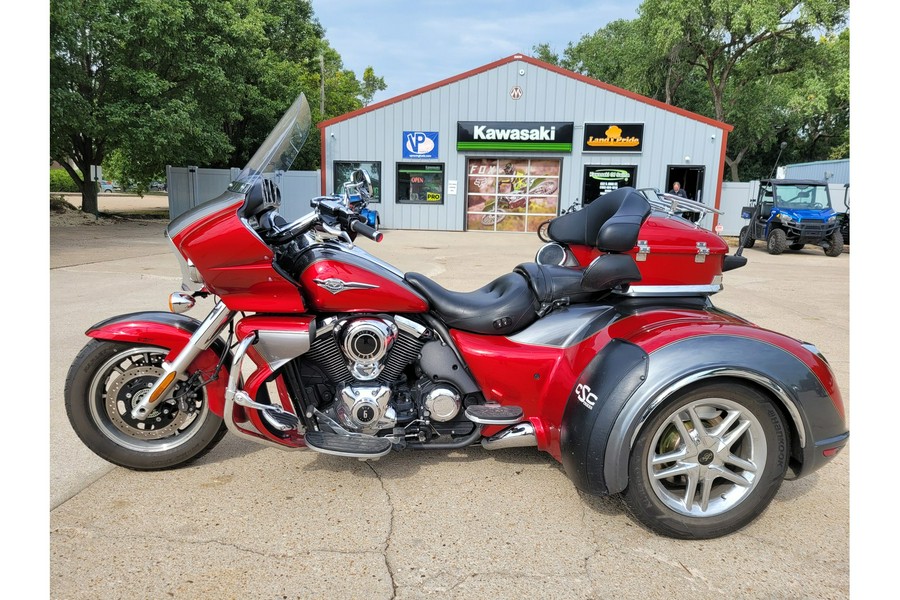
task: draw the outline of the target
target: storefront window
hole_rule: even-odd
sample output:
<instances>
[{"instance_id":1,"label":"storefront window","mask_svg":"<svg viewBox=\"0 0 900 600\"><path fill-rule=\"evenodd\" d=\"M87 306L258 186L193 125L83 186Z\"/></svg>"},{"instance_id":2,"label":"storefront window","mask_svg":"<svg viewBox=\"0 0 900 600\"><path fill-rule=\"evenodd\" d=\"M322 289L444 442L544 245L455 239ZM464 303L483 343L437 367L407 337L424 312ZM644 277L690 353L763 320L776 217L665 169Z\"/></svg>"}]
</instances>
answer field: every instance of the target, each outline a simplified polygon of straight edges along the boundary
<instances>
[{"instance_id":1,"label":"storefront window","mask_svg":"<svg viewBox=\"0 0 900 600\"><path fill-rule=\"evenodd\" d=\"M467 205L466 226L468 230L535 232L542 222L557 215L559 206L559 189L561 161L557 159L493 158L468 159L467 176Z\"/></svg>"},{"instance_id":2,"label":"storefront window","mask_svg":"<svg viewBox=\"0 0 900 600\"><path fill-rule=\"evenodd\" d=\"M334 183L334 194L341 194L343 191L343 184L350 181L352 172L357 169L361 169L367 172L372 182L373 192L370 202L376 203L381 202L381 188L380 184L381 168L381 162L363 161L336 161L333 163Z\"/></svg>"},{"instance_id":3,"label":"storefront window","mask_svg":"<svg viewBox=\"0 0 900 600\"><path fill-rule=\"evenodd\" d=\"M590 165L584 167L583 194L584 204L586 205L604 194L622 187L635 187L637 166L622 166Z\"/></svg>"},{"instance_id":4,"label":"storefront window","mask_svg":"<svg viewBox=\"0 0 900 600\"><path fill-rule=\"evenodd\" d=\"M440 205L444 203L444 164L397 163L397 203L404 204L429 204Z\"/></svg>"}]
</instances>

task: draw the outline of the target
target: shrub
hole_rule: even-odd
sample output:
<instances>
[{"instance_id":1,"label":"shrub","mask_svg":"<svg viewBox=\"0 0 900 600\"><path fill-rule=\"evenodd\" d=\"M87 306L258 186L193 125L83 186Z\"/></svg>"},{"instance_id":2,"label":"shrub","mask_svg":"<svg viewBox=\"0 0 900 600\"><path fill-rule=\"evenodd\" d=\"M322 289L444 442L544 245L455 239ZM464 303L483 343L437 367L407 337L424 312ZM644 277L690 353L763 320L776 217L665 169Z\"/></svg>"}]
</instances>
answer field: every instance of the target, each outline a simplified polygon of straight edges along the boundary
<instances>
[{"instance_id":1,"label":"shrub","mask_svg":"<svg viewBox=\"0 0 900 600\"><path fill-rule=\"evenodd\" d=\"M65 169L50 169L50 192L78 192L79 190L77 185Z\"/></svg>"}]
</instances>

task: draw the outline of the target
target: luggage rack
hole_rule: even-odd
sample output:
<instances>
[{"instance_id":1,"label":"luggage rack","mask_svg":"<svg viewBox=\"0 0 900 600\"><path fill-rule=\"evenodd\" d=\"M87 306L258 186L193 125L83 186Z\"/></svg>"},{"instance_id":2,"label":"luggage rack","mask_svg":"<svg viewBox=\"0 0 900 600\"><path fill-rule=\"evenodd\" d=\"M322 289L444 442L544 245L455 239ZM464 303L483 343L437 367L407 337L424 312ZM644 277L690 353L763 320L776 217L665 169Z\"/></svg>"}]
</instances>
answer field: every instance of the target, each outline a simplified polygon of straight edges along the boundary
<instances>
[{"instance_id":1,"label":"luggage rack","mask_svg":"<svg viewBox=\"0 0 900 600\"><path fill-rule=\"evenodd\" d=\"M708 214L716 214L721 215L725 212L713 208L700 202L679 197L672 194L660 192L655 188L642 188L635 191L642 194L648 201L654 210L661 211L671 215L682 216L685 212L700 213L701 218Z\"/></svg>"}]
</instances>

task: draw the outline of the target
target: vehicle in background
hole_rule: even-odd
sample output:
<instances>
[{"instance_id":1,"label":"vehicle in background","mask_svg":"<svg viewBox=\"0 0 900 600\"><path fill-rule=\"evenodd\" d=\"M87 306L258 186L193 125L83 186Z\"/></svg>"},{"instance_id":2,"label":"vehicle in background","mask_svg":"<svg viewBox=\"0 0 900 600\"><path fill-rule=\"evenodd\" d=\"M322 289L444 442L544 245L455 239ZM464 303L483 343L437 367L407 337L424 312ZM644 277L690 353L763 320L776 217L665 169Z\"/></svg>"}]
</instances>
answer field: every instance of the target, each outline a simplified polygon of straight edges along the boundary
<instances>
[{"instance_id":1,"label":"vehicle in background","mask_svg":"<svg viewBox=\"0 0 900 600\"><path fill-rule=\"evenodd\" d=\"M101 180L97 182L99 186L99 191L103 193L111 193L115 191L115 186L113 181L107 180Z\"/></svg>"},{"instance_id":2,"label":"vehicle in background","mask_svg":"<svg viewBox=\"0 0 900 600\"><path fill-rule=\"evenodd\" d=\"M814 244L822 247L827 256L838 256L843 252L844 240L840 230L840 223L832 206L827 182L815 180L785 179L769 179L760 181L759 196L750 205L742 208L742 217L750 222L740 230L740 241L744 248L751 248L757 240L765 240L769 254L778 255L787 249L800 250L807 244Z\"/></svg>"}]
</instances>

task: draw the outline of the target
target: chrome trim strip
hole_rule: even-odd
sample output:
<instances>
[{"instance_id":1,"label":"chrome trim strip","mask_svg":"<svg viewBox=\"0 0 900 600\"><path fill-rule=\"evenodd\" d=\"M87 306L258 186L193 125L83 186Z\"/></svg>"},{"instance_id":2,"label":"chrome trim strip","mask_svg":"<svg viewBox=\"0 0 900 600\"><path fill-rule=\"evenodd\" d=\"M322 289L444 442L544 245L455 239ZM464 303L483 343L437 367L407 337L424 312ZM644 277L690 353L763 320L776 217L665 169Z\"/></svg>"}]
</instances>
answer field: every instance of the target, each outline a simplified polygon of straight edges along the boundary
<instances>
[{"instance_id":1,"label":"chrome trim strip","mask_svg":"<svg viewBox=\"0 0 900 600\"><path fill-rule=\"evenodd\" d=\"M723 288L723 285L714 283L705 285L653 285L649 286L631 285L625 292L615 291L612 293L632 297L652 297L698 295L703 295L720 292Z\"/></svg>"},{"instance_id":2,"label":"chrome trim strip","mask_svg":"<svg viewBox=\"0 0 900 600\"><path fill-rule=\"evenodd\" d=\"M135 405L131 412L131 416L135 419L144 420L166 396L168 392L183 373L199 354L208 348L217 338L226 324L232 319L235 313L227 308L223 302L219 301L191 337L187 344L173 361L163 363L163 372L142 400ZM163 380L173 372L177 374L167 385L161 386ZM154 403L149 400L156 393L157 399ZM157 393L157 387L162 389Z\"/></svg>"},{"instance_id":3,"label":"chrome trim strip","mask_svg":"<svg viewBox=\"0 0 900 600\"><path fill-rule=\"evenodd\" d=\"M373 284L369 284L357 282L346 282L338 278L319 279L317 278L312 281L324 289L335 295L344 291L350 290L371 289L378 288L379 286Z\"/></svg>"},{"instance_id":4,"label":"chrome trim strip","mask_svg":"<svg viewBox=\"0 0 900 600\"><path fill-rule=\"evenodd\" d=\"M773 380L758 373L732 368L717 368L703 371L681 379L661 391L656 395L656 399L645 408L639 419L639 424L629 442L629 447L633 447L635 441L644 424L651 414L665 399L686 386L701 380L714 377L729 376L747 379L764 387L774 394L789 413L797 429L801 448L806 448L806 435L801 416L793 400L786 390ZM612 439L615 435L615 429L609 438Z\"/></svg>"},{"instance_id":5,"label":"chrome trim strip","mask_svg":"<svg viewBox=\"0 0 900 600\"><path fill-rule=\"evenodd\" d=\"M426 327L416 322L399 315L394 315L393 318L398 328L420 339L429 330Z\"/></svg>"}]
</instances>

